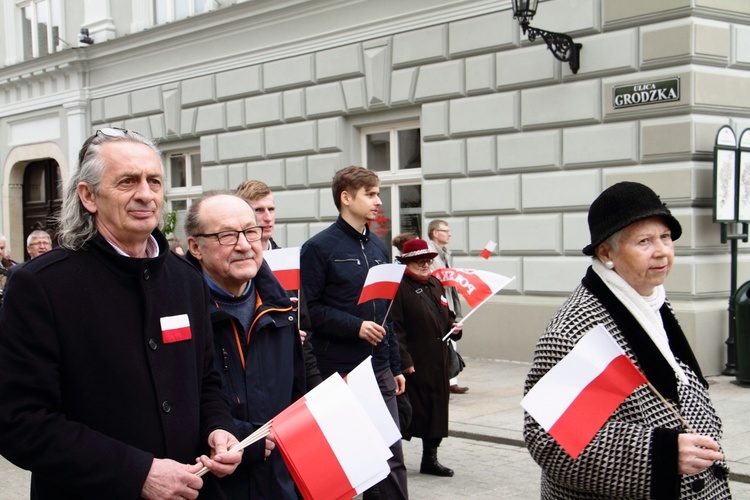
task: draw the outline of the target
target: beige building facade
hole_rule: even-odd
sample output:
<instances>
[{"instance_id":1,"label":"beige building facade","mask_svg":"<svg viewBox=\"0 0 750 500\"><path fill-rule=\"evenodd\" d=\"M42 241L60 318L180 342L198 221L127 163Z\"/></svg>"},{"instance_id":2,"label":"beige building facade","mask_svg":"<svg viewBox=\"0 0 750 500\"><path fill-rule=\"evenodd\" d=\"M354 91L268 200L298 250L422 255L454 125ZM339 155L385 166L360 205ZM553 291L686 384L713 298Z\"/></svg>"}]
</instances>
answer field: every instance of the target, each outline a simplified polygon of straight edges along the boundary
<instances>
[{"instance_id":1,"label":"beige building facade","mask_svg":"<svg viewBox=\"0 0 750 500\"><path fill-rule=\"evenodd\" d=\"M81 144L94 130L110 126L130 128L158 140L166 163L169 206L181 217L192 198L212 189L232 189L245 179L262 179L276 192L278 243L295 247L336 219L329 183L336 170L355 163L378 171L383 182L384 206L374 230L387 241L400 231L415 229L424 235L428 221L439 217L450 222L454 266L490 270L516 279L467 322L461 350L469 356L527 361L549 318L581 279L590 260L580 252L588 242L586 215L589 204L607 186L625 179L649 184L672 209L684 229L666 291L706 373L720 373L725 366L730 276L729 246L720 242L720 226L712 221L712 153L717 129L728 124L739 135L750 123L750 3L744 0L542 0L532 26L570 34L582 47L578 74L554 58L541 40L531 43L522 35L507 0L156 0L8 0L0 11L5 30L0 56L0 227L9 240L13 257L22 261L23 240L41 211L55 211L56 179L66 183ZM746 244L740 244L739 284L750 279ZM477 256L490 239L499 244L489 261ZM86 28L93 44L79 43L80 28Z\"/></svg>"}]
</instances>

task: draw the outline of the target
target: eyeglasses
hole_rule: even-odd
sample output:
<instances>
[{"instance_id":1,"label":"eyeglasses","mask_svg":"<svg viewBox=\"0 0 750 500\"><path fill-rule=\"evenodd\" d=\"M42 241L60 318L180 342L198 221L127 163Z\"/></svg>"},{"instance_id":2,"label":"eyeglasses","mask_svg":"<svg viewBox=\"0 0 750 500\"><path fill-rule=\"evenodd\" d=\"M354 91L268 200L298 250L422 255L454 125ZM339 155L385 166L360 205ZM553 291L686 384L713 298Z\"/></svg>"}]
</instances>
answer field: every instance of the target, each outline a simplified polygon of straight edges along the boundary
<instances>
[{"instance_id":1,"label":"eyeglasses","mask_svg":"<svg viewBox=\"0 0 750 500\"><path fill-rule=\"evenodd\" d=\"M233 230L221 231L216 233L196 234L197 237L215 237L221 246L234 246L238 243L240 234L243 234L248 243L260 240L263 232L263 226L256 226L237 231Z\"/></svg>"},{"instance_id":2,"label":"eyeglasses","mask_svg":"<svg viewBox=\"0 0 750 500\"><path fill-rule=\"evenodd\" d=\"M420 259L422 260L418 260L412 261L418 266L423 267L426 265L428 266L432 264L433 260L434 259Z\"/></svg>"},{"instance_id":3,"label":"eyeglasses","mask_svg":"<svg viewBox=\"0 0 750 500\"><path fill-rule=\"evenodd\" d=\"M450 229L436 229L433 231L440 232L450 232Z\"/></svg>"},{"instance_id":4,"label":"eyeglasses","mask_svg":"<svg viewBox=\"0 0 750 500\"><path fill-rule=\"evenodd\" d=\"M51 246L51 243L47 241L38 241L30 244L29 246Z\"/></svg>"}]
</instances>

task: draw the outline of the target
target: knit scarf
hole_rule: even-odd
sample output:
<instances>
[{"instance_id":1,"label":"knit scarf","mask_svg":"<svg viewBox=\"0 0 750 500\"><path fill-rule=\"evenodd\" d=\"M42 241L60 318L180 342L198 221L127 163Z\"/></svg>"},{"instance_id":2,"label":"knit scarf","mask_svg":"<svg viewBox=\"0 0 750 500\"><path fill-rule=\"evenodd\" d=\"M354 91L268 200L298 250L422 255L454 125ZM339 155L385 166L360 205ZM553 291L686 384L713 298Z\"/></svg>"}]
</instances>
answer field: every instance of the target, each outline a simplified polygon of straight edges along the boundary
<instances>
[{"instance_id":1,"label":"knit scarf","mask_svg":"<svg viewBox=\"0 0 750 500\"><path fill-rule=\"evenodd\" d=\"M659 311L664 303L666 296L663 285L656 286L652 294L646 297L640 295L618 274L614 271L606 268L598 259L593 259L592 268L614 295L639 323L654 343L661 354L683 383L688 384L688 378L677 362L669 344L669 340Z\"/></svg>"}]
</instances>

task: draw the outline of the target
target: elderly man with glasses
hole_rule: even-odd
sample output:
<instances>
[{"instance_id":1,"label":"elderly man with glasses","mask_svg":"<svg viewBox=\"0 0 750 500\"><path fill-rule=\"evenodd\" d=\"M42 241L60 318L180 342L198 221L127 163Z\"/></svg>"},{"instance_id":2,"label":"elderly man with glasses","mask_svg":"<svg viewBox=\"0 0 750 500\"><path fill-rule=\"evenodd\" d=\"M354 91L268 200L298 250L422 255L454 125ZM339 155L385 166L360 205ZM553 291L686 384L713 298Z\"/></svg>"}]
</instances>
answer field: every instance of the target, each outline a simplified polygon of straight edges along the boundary
<instances>
[{"instance_id":1,"label":"elderly man with glasses","mask_svg":"<svg viewBox=\"0 0 750 500\"><path fill-rule=\"evenodd\" d=\"M451 253L447 246L450 241L452 235L448 224L445 220L435 219L428 224L428 245L431 250L437 254L433 260L431 267L431 271L452 266ZM462 316L460 300L457 292L454 287L446 287L445 290L449 308L455 315L459 322ZM457 377L450 378L450 392L456 394L465 394L470 388L459 386ZM455 342L451 340L454 344L454 350L456 347Z\"/></svg>"},{"instance_id":2,"label":"elderly man with glasses","mask_svg":"<svg viewBox=\"0 0 750 500\"><path fill-rule=\"evenodd\" d=\"M16 465L31 471L31 497L38 499L83 498L130 499L197 498L220 498L222 494L213 479L234 472L243 454L228 449L237 444L234 426L213 360L207 290L198 272L171 251L158 227L163 201L163 167L160 154L151 141L132 131L104 128L86 140L64 197L58 234L59 246L19 267L8 282L0 319L0 453ZM205 465L213 473L201 477L197 474Z\"/></svg>"},{"instance_id":3,"label":"elderly man with glasses","mask_svg":"<svg viewBox=\"0 0 750 500\"><path fill-rule=\"evenodd\" d=\"M244 439L305 393L304 367L296 315L288 295L263 259L262 243L263 227L257 225L254 211L246 201L236 195L225 193L212 193L192 203L186 218L185 225L189 253L188 258L202 273L210 289L211 299L209 306L214 333L215 363L222 376L224 390L229 399L239 439ZM279 452L273 450L273 443L267 440L247 449L239 469L231 476L221 480L226 497L236 499L250 498L297 499L294 484Z\"/></svg>"},{"instance_id":4,"label":"elderly man with glasses","mask_svg":"<svg viewBox=\"0 0 750 500\"><path fill-rule=\"evenodd\" d=\"M26 249L31 259L33 259L44 253L48 252L52 247L50 235L46 231L40 230L36 230L31 232L27 238L27 244Z\"/></svg>"}]
</instances>

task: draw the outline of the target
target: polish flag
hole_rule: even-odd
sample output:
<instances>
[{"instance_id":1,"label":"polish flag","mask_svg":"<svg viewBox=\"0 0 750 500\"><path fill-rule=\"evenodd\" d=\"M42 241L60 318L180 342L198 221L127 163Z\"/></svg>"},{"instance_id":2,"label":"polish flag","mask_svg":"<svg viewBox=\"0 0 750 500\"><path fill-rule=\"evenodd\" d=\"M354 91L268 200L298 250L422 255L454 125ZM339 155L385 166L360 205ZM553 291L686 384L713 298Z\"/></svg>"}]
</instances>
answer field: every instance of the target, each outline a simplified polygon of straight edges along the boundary
<instances>
[{"instance_id":1,"label":"polish flag","mask_svg":"<svg viewBox=\"0 0 750 500\"><path fill-rule=\"evenodd\" d=\"M441 268L432 272L432 275L436 277L445 286L455 287L462 295L472 309L499 291L514 279L486 271L479 270L446 268Z\"/></svg>"},{"instance_id":2,"label":"polish flag","mask_svg":"<svg viewBox=\"0 0 750 500\"><path fill-rule=\"evenodd\" d=\"M370 268L364 284L364 286L358 301L358 305L373 299L382 299L393 300L395 296L405 270L407 266L396 264L382 264Z\"/></svg>"},{"instance_id":3,"label":"polish flag","mask_svg":"<svg viewBox=\"0 0 750 500\"><path fill-rule=\"evenodd\" d=\"M617 408L635 389L648 381L602 325L598 325L582 337L568 354L542 377L523 399L521 405L573 459L577 458Z\"/></svg>"},{"instance_id":4,"label":"polish flag","mask_svg":"<svg viewBox=\"0 0 750 500\"><path fill-rule=\"evenodd\" d=\"M296 484L305 499L350 499L376 484L389 474L390 468L387 461L392 455L372 421L355 396L351 389L338 374L334 374L279 414L272 421L271 428L282 456ZM382 398L379 392L372 397Z\"/></svg>"},{"instance_id":5,"label":"polish flag","mask_svg":"<svg viewBox=\"0 0 750 500\"><path fill-rule=\"evenodd\" d=\"M162 331L162 340L165 344L192 339L192 336L188 314L181 314L181 315L162 317L160 319L160 323Z\"/></svg>"},{"instance_id":6,"label":"polish flag","mask_svg":"<svg viewBox=\"0 0 750 500\"><path fill-rule=\"evenodd\" d=\"M300 247L276 249L263 252L263 257L266 261L277 279L287 291L300 289Z\"/></svg>"},{"instance_id":7,"label":"polish flag","mask_svg":"<svg viewBox=\"0 0 750 500\"><path fill-rule=\"evenodd\" d=\"M492 254L497 246L497 243L493 241L489 241L482 251L481 251L479 255L484 259L489 259L489 258Z\"/></svg>"}]
</instances>

